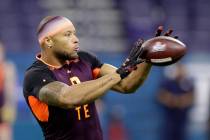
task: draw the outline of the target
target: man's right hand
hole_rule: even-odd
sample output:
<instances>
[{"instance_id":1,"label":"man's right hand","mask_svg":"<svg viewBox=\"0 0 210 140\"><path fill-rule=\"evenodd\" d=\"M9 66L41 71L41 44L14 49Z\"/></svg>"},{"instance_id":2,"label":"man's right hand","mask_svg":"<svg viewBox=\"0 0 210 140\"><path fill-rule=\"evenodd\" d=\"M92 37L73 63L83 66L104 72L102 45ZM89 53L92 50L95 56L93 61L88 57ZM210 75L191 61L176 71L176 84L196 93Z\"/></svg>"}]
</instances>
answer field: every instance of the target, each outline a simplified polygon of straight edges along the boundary
<instances>
[{"instance_id":1,"label":"man's right hand","mask_svg":"<svg viewBox=\"0 0 210 140\"><path fill-rule=\"evenodd\" d=\"M136 41L132 47L131 51L130 51L129 55L123 63L117 70L116 72L119 74L120 74L121 79L123 79L129 75L130 73L131 72L137 68L136 65L145 61L140 57L139 57L142 53L143 52L141 47L144 41L142 40L144 39L140 39Z\"/></svg>"},{"instance_id":2,"label":"man's right hand","mask_svg":"<svg viewBox=\"0 0 210 140\"><path fill-rule=\"evenodd\" d=\"M144 42L144 40L140 38L140 39L137 40L132 47L132 48L129 55L122 65L118 68L116 72L119 74L120 74L121 79L123 79L128 76L131 72L137 68L136 65L141 63L145 61L144 57L147 52L146 52L144 48L141 47ZM163 26L159 26L155 33L155 37L161 36L163 31ZM164 33L163 36L171 36L171 35L173 31L174 30L170 29ZM177 39L179 37L177 36L173 37Z\"/></svg>"}]
</instances>

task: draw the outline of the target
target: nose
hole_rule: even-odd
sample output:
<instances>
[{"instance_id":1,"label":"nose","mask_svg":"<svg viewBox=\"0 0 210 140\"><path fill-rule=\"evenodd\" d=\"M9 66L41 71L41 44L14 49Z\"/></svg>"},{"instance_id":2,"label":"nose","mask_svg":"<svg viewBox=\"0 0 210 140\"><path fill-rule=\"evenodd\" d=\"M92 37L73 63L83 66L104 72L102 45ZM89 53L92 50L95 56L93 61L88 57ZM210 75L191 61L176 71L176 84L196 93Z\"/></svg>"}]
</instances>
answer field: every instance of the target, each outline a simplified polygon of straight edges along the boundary
<instances>
[{"instance_id":1,"label":"nose","mask_svg":"<svg viewBox=\"0 0 210 140\"><path fill-rule=\"evenodd\" d=\"M73 42L75 43L79 43L79 40L77 36L75 34L74 37Z\"/></svg>"}]
</instances>

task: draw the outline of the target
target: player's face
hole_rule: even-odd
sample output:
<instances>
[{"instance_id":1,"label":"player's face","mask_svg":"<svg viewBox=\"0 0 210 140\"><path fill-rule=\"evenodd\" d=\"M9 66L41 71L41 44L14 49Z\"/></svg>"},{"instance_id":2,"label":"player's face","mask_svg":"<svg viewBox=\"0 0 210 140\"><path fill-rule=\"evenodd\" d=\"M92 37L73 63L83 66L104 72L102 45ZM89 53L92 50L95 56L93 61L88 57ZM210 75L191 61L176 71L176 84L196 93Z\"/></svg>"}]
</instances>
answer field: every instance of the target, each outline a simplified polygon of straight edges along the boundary
<instances>
[{"instance_id":1,"label":"player's face","mask_svg":"<svg viewBox=\"0 0 210 140\"><path fill-rule=\"evenodd\" d=\"M78 43L79 45L79 40L76 35L76 31L74 25L71 23L61 31L52 37L53 43L54 44L52 48L53 48L53 51L56 57L59 57L61 59L65 59L65 60L69 59L73 59L78 58L77 51L78 53L79 48Z\"/></svg>"}]
</instances>

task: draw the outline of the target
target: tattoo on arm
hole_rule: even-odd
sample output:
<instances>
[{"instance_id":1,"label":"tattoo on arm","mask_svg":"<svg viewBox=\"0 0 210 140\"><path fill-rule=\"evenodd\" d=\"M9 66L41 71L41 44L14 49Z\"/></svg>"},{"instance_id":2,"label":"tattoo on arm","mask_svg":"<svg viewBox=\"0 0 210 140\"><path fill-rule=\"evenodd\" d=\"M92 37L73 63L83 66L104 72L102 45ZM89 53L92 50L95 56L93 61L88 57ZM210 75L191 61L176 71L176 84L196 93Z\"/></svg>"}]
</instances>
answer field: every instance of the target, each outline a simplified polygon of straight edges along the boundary
<instances>
[{"instance_id":1,"label":"tattoo on arm","mask_svg":"<svg viewBox=\"0 0 210 140\"><path fill-rule=\"evenodd\" d=\"M40 89L39 94L39 99L44 102L48 104L49 105L56 106L60 106L60 107L64 106L62 102L60 100L61 94L63 90L64 90L66 86L69 86L65 84L57 81L54 82L52 82L46 85Z\"/></svg>"},{"instance_id":2,"label":"tattoo on arm","mask_svg":"<svg viewBox=\"0 0 210 140\"><path fill-rule=\"evenodd\" d=\"M70 86L64 83L62 83L58 81L52 82L46 85L40 89L39 94L39 99L49 105L60 107L65 109L70 108L76 107L76 106L88 103L102 96L108 90L114 85L120 81L120 77L118 74L114 73L102 77L97 79L98 80L92 80Z\"/></svg>"}]
</instances>

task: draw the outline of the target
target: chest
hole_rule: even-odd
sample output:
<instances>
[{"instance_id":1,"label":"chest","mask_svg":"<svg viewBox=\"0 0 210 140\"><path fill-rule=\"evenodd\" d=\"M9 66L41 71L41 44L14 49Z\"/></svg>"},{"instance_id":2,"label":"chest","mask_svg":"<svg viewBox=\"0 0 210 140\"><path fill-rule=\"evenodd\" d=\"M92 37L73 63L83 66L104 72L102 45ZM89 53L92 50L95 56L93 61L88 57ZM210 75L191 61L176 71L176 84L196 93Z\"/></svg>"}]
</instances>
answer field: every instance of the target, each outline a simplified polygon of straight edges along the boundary
<instances>
[{"instance_id":1,"label":"chest","mask_svg":"<svg viewBox=\"0 0 210 140\"><path fill-rule=\"evenodd\" d=\"M53 70L53 73L57 80L64 83L69 84L67 85L77 84L81 82L88 81L93 79L92 72L92 70L90 64L84 61L80 61L76 63L72 63L68 65L67 64L63 66L63 67L59 69Z\"/></svg>"},{"instance_id":2,"label":"chest","mask_svg":"<svg viewBox=\"0 0 210 140\"><path fill-rule=\"evenodd\" d=\"M191 92L193 88L192 85L192 84L189 80L185 80L185 79L181 81L172 81L168 82L168 87L167 85L168 90L173 92L174 93L180 94L183 93L187 92Z\"/></svg>"}]
</instances>

